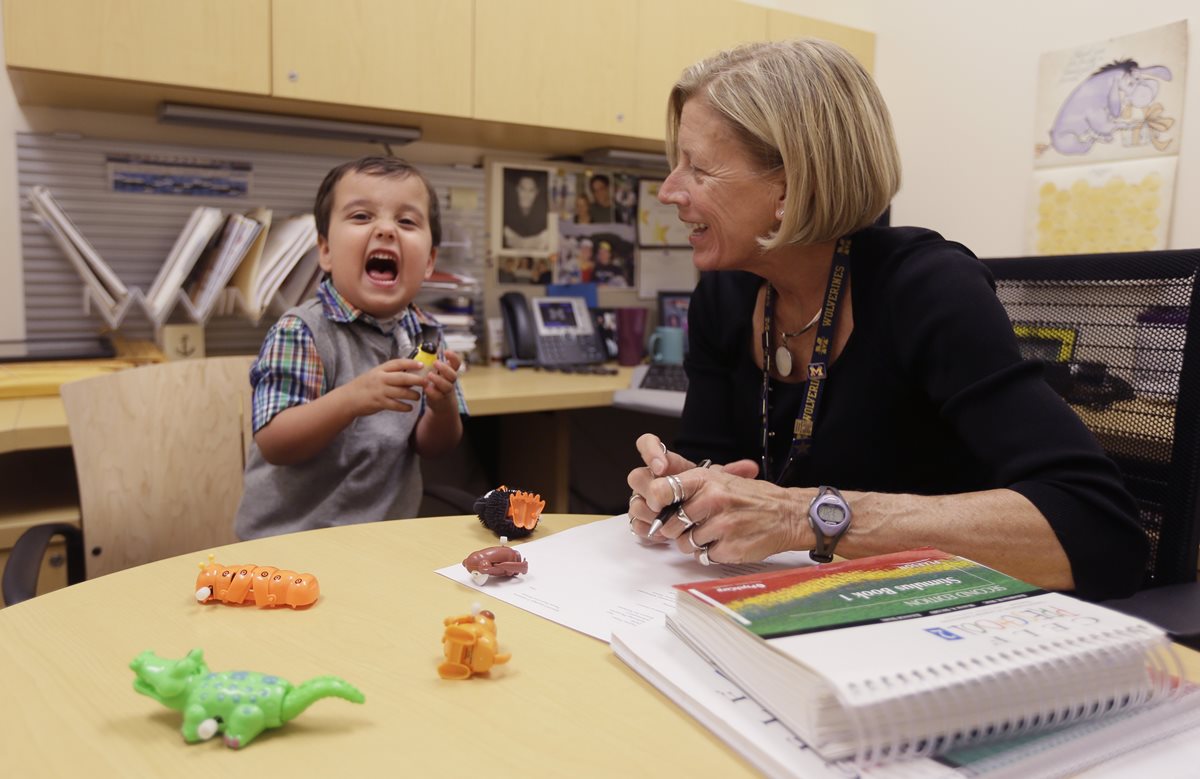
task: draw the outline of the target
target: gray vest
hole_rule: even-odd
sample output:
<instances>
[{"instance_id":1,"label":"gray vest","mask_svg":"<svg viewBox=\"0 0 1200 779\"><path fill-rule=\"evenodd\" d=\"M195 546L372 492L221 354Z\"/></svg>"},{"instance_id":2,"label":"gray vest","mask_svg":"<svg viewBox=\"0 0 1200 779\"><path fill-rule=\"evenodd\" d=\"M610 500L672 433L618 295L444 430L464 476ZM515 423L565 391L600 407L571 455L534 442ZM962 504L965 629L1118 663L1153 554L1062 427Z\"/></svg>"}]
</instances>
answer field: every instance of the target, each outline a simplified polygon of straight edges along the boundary
<instances>
[{"instance_id":1,"label":"gray vest","mask_svg":"<svg viewBox=\"0 0 1200 779\"><path fill-rule=\"evenodd\" d=\"M324 527L417 516L423 488L418 458L409 441L419 417L419 404L410 412L383 411L356 419L311 460L296 465L278 466L266 462L255 443L250 448L245 475L245 490L235 522L238 538L247 539ZM388 360L407 356L413 345L404 328L397 326L389 335L364 322L336 323L325 318L320 300L314 298L287 312L301 318L312 333L328 387L338 387Z\"/></svg>"}]
</instances>

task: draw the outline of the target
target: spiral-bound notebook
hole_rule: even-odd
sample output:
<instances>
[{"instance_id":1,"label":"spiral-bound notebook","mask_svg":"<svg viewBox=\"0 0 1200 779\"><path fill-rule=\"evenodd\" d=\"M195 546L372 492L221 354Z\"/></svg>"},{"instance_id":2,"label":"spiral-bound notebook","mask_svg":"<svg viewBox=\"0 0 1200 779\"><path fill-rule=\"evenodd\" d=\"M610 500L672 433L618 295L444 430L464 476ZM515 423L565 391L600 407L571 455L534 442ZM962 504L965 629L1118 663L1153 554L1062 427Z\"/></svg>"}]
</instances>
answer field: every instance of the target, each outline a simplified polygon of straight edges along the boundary
<instances>
[{"instance_id":1,"label":"spiral-bound notebook","mask_svg":"<svg viewBox=\"0 0 1200 779\"><path fill-rule=\"evenodd\" d=\"M1171 643L1162 631L1147 622L1058 593L1048 593L974 562L931 548L821 566L677 585L677 609L666 621L687 643L825 759L854 758L864 764L941 753L973 744L1042 731L1133 710L1170 696L1177 669L1168 667Z\"/></svg>"}]
</instances>

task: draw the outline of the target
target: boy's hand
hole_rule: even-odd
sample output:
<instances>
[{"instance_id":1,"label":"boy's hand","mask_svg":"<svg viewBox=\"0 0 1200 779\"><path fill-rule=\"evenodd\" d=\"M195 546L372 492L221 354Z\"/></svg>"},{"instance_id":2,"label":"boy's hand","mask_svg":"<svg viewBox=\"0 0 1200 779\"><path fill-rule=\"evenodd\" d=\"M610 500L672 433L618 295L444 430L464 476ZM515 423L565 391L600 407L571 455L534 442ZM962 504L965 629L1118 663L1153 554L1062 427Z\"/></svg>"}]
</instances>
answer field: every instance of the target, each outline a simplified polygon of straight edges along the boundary
<instances>
[{"instance_id":1,"label":"boy's hand","mask_svg":"<svg viewBox=\"0 0 1200 779\"><path fill-rule=\"evenodd\" d=\"M420 394L416 389L424 380L417 374L422 365L413 359L393 359L369 370L344 386L356 416L367 416L384 410L406 412L414 408L412 402L420 400Z\"/></svg>"},{"instance_id":2,"label":"boy's hand","mask_svg":"<svg viewBox=\"0 0 1200 779\"><path fill-rule=\"evenodd\" d=\"M436 361L424 378L424 385L426 400L429 410L435 413L441 413L450 412L457 413L458 407L454 386L457 381L457 371L461 366L462 362L460 357L453 351L445 350L445 361Z\"/></svg>"}]
</instances>

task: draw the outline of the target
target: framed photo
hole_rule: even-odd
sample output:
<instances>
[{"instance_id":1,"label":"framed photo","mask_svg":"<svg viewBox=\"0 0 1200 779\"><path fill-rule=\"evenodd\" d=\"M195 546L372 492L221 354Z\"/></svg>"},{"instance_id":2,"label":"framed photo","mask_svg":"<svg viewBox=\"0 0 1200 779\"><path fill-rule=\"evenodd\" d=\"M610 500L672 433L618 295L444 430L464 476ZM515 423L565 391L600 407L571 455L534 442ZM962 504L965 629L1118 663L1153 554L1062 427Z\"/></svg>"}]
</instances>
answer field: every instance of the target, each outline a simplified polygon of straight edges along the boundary
<instances>
[{"instance_id":1,"label":"framed photo","mask_svg":"<svg viewBox=\"0 0 1200 779\"><path fill-rule=\"evenodd\" d=\"M552 226L550 216L549 172L542 169L506 167L502 169L502 249L545 251L551 250Z\"/></svg>"},{"instance_id":2,"label":"framed photo","mask_svg":"<svg viewBox=\"0 0 1200 779\"><path fill-rule=\"evenodd\" d=\"M688 311L690 300L690 292L680 291L658 291L658 298L659 326L682 327L686 335L688 328Z\"/></svg>"},{"instance_id":3,"label":"framed photo","mask_svg":"<svg viewBox=\"0 0 1200 779\"><path fill-rule=\"evenodd\" d=\"M596 307L590 310L595 328L598 336L603 343L607 359L612 360L617 358L618 349L616 309Z\"/></svg>"}]
</instances>

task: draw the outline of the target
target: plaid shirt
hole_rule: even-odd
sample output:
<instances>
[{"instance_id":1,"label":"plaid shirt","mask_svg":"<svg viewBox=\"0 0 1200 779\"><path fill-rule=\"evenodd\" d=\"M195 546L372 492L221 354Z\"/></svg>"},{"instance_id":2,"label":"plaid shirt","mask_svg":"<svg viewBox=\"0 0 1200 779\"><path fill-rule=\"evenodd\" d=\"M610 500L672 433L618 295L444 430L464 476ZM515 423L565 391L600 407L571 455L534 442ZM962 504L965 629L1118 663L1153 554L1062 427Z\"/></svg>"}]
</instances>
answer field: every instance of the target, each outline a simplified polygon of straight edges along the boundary
<instances>
[{"instance_id":1,"label":"plaid shirt","mask_svg":"<svg viewBox=\"0 0 1200 779\"><path fill-rule=\"evenodd\" d=\"M284 315L268 332L258 357L251 369L250 380L253 387L253 430L255 434L282 410L314 400L329 391L313 336L302 320L294 315ZM395 319L383 321L352 307L334 288L330 279L326 278L319 286L317 293L325 317L334 322L348 324L358 320L385 333L393 333L401 327L413 343L420 343L422 327L442 328L435 320L412 303ZM460 414L468 414L460 383L454 385ZM438 357L444 360L444 347L439 338ZM424 413L424 399L422 395L420 413Z\"/></svg>"}]
</instances>

